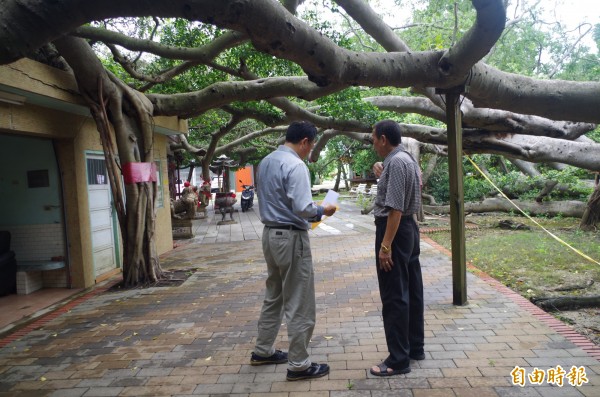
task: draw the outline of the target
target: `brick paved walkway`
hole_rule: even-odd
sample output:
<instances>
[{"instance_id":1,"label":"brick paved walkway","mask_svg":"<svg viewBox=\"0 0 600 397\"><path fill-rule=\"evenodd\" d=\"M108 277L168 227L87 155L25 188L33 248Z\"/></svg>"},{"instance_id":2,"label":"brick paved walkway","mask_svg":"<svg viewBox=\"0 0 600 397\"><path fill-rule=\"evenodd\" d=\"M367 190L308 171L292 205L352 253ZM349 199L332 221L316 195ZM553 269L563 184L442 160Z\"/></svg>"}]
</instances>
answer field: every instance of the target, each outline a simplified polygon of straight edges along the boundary
<instances>
[{"instance_id":1,"label":"brick paved walkway","mask_svg":"<svg viewBox=\"0 0 600 397\"><path fill-rule=\"evenodd\" d=\"M600 364L593 349L560 323L490 279L468 274L468 306L453 307L450 258L429 239L423 237L422 256L426 301L426 360L412 363L412 373L388 378L375 378L367 370L387 356L373 258L373 221L351 204L343 203L342 210L311 234L315 265L317 300L317 324L311 344L312 358L316 361L327 361L332 369L329 375L316 380L292 382L285 381L286 365L253 367L249 365L263 293L265 267L258 239L262 230L255 211L235 214L237 225L218 227L211 211L208 219L195 222L196 236L163 257L163 267L192 267L198 269L182 286L113 292L98 290L46 319L39 320L0 349L0 396L271 396L275 397L318 396L340 397L365 396L459 397L526 396L600 396ZM570 385L566 377L563 387L552 386L546 379L537 386L527 378L523 387L512 385L510 373L517 365L528 376L536 369L554 371L559 365L568 373L572 366L583 367L589 383L579 387ZM284 325L279 336L278 347L287 349Z\"/></svg>"}]
</instances>

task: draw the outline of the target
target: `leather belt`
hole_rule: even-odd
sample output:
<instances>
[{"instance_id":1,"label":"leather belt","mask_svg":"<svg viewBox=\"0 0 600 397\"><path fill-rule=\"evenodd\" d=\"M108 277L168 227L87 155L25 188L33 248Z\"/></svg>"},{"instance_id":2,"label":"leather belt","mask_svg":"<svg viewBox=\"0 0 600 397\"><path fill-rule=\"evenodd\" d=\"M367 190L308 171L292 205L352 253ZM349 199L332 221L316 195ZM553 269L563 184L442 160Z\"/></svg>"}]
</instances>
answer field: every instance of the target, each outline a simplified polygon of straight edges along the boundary
<instances>
[{"instance_id":1,"label":"leather belt","mask_svg":"<svg viewBox=\"0 0 600 397\"><path fill-rule=\"evenodd\" d=\"M382 216L384 217L375 217L375 224L381 223L383 222L387 222L388 217L386 216ZM408 215L403 215L401 216L401 220L410 220L414 219L414 214L410 214Z\"/></svg>"},{"instance_id":2,"label":"leather belt","mask_svg":"<svg viewBox=\"0 0 600 397\"><path fill-rule=\"evenodd\" d=\"M302 231L306 231L306 229L303 229L293 225L289 225L273 226L266 225L266 227L272 229L291 230Z\"/></svg>"}]
</instances>

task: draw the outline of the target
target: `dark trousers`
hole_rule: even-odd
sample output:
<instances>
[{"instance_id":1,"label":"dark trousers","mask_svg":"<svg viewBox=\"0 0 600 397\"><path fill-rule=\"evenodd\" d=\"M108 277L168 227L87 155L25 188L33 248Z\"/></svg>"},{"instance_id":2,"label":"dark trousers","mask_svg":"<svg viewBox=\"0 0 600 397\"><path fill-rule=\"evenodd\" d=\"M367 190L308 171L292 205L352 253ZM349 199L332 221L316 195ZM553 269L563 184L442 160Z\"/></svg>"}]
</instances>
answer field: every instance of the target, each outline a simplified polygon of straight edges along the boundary
<instances>
[{"instance_id":1,"label":"dark trousers","mask_svg":"<svg viewBox=\"0 0 600 397\"><path fill-rule=\"evenodd\" d=\"M424 316L423 283L420 262L419 263L420 248L419 244L420 240L418 225L412 216L407 216L402 218L397 232L391 245L393 266L391 271L385 272L379 268L379 250L386 231L387 218L376 218L376 236L375 253L380 294L382 305L382 314L389 355L385 362L389 368L401 370L410 366L410 356L422 355L424 351Z\"/></svg>"}]
</instances>

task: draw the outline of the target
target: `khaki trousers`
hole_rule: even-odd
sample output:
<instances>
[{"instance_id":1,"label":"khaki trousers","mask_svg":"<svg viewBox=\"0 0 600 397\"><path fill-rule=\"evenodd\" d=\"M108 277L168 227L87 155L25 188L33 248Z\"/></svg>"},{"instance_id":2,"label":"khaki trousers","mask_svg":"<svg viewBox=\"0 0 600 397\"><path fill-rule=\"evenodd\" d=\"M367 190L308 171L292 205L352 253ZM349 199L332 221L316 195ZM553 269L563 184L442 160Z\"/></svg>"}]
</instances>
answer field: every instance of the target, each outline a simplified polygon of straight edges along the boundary
<instances>
[{"instance_id":1,"label":"khaki trousers","mask_svg":"<svg viewBox=\"0 0 600 397\"><path fill-rule=\"evenodd\" d=\"M270 356L275 352L274 344L284 316L287 324L289 345L288 357L290 370L300 371L309 367L311 363L307 349L314 329L316 315L314 275L309 237L307 231L280 229L264 227L262 238L263 251L267 265L268 274L266 282L266 291L262 309L258 324L258 336L255 348L255 353L261 356Z\"/></svg>"}]
</instances>

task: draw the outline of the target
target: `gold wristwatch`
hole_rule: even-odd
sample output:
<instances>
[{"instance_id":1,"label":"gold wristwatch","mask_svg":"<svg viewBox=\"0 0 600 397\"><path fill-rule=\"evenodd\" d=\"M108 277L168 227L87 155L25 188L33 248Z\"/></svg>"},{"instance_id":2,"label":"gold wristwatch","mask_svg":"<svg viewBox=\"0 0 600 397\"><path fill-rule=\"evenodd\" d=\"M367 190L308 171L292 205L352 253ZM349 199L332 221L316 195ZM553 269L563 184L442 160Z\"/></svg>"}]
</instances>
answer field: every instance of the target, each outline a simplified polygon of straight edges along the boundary
<instances>
[{"instance_id":1,"label":"gold wristwatch","mask_svg":"<svg viewBox=\"0 0 600 397\"><path fill-rule=\"evenodd\" d=\"M386 254L390 253L390 247L385 246L382 242L381 247L381 249L384 254Z\"/></svg>"}]
</instances>

